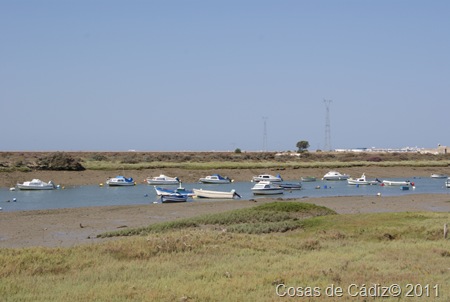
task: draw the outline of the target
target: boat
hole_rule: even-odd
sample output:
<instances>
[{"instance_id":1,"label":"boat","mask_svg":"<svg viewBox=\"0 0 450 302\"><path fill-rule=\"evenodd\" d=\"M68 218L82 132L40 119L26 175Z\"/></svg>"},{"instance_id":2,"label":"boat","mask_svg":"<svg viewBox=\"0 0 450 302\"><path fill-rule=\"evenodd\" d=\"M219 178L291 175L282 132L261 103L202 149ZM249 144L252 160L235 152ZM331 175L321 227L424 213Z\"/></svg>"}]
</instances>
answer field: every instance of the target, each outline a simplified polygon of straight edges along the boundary
<instances>
[{"instance_id":1,"label":"boat","mask_svg":"<svg viewBox=\"0 0 450 302\"><path fill-rule=\"evenodd\" d=\"M195 197L202 198L223 199L232 199L236 197L240 198L241 197L234 189L230 191L217 191L209 190L197 189L193 189L193 190Z\"/></svg>"},{"instance_id":2,"label":"boat","mask_svg":"<svg viewBox=\"0 0 450 302\"><path fill-rule=\"evenodd\" d=\"M56 187L52 181L46 182L43 181L39 179L33 179L30 181L26 181L20 184L19 182L17 185L18 189L23 190L52 190L56 188Z\"/></svg>"},{"instance_id":3,"label":"boat","mask_svg":"<svg viewBox=\"0 0 450 302\"><path fill-rule=\"evenodd\" d=\"M415 185L408 180L404 181L399 181L383 180L382 183L382 185L387 186L404 186Z\"/></svg>"},{"instance_id":4,"label":"boat","mask_svg":"<svg viewBox=\"0 0 450 302\"><path fill-rule=\"evenodd\" d=\"M286 190L300 190L302 188L302 184L300 183L278 183L277 185L282 188Z\"/></svg>"},{"instance_id":5,"label":"boat","mask_svg":"<svg viewBox=\"0 0 450 302\"><path fill-rule=\"evenodd\" d=\"M325 180L346 180L351 177L350 176L346 174L342 174L336 171L330 171L324 175L322 179Z\"/></svg>"},{"instance_id":6,"label":"boat","mask_svg":"<svg viewBox=\"0 0 450 302\"><path fill-rule=\"evenodd\" d=\"M107 185L112 186L134 186L135 184L133 178L127 178L123 176L117 176L113 178L109 178L106 182Z\"/></svg>"},{"instance_id":7,"label":"boat","mask_svg":"<svg viewBox=\"0 0 450 302\"><path fill-rule=\"evenodd\" d=\"M273 182L282 182L283 180L280 174L279 174L276 176L275 176L268 174L260 174L262 175L255 176L252 178L252 182L268 181Z\"/></svg>"},{"instance_id":8,"label":"boat","mask_svg":"<svg viewBox=\"0 0 450 302\"><path fill-rule=\"evenodd\" d=\"M154 187L157 195L160 196L169 195L175 193L179 193L186 196L190 197L194 196L194 192L191 190L187 190L183 187L181 185L181 181L180 184L178 188L173 189L158 187L156 186Z\"/></svg>"},{"instance_id":9,"label":"boat","mask_svg":"<svg viewBox=\"0 0 450 302\"><path fill-rule=\"evenodd\" d=\"M434 173L433 175L432 173L430 177L432 178L436 178L439 179L448 178L448 175L444 174L440 174Z\"/></svg>"},{"instance_id":10,"label":"boat","mask_svg":"<svg viewBox=\"0 0 450 302\"><path fill-rule=\"evenodd\" d=\"M450 188L450 177L448 177L445 182L445 184L446 188Z\"/></svg>"},{"instance_id":11,"label":"boat","mask_svg":"<svg viewBox=\"0 0 450 302\"><path fill-rule=\"evenodd\" d=\"M353 179L355 178L348 178L347 181L349 185L375 185L381 183L378 179L374 180L367 180L365 175L364 172L360 178Z\"/></svg>"},{"instance_id":12,"label":"boat","mask_svg":"<svg viewBox=\"0 0 450 302\"><path fill-rule=\"evenodd\" d=\"M212 174L214 175L207 176L199 179L199 182L207 184L222 184L231 183L232 181L230 178L221 176L222 175L216 174Z\"/></svg>"},{"instance_id":13,"label":"boat","mask_svg":"<svg viewBox=\"0 0 450 302\"><path fill-rule=\"evenodd\" d=\"M172 185L177 184L181 181L177 178L179 177L170 177L163 174L161 174L161 175L153 177L148 177L146 180L147 184L152 185Z\"/></svg>"},{"instance_id":14,"label":"boat","mask_svg":"<svg viewBox=\"0 0 450 302\"><path fill-rule=\"evenodd\" d=\"M283 194L284 192L284 188L274 184L269 181L261 181L257 183L256 183L251 189L254 195L270 195Z\"/></svg>"},{"instance_id":15,"label":"boat","mask_svg":"<svg viewBox=\"0 0 450 302\"><path fill-rule=\"evenodd\" d=\"M305 177L301 177L301 181L304 182L312 182L316 181L316 177L311 176L307 176Z\"/></svg>"},{"instance_id":16,"label":"boat","mask_svg":"<svg viewBox=\"0 0 450 302\"><path fill-rule=\"evenodd\" d=\"M161 195L161 202L164 203L169 203L182 202L186 202L188 198L188 195L183 194L176 192L174 193L173 193L165 195Z\"/></svg>"}]
</instances>

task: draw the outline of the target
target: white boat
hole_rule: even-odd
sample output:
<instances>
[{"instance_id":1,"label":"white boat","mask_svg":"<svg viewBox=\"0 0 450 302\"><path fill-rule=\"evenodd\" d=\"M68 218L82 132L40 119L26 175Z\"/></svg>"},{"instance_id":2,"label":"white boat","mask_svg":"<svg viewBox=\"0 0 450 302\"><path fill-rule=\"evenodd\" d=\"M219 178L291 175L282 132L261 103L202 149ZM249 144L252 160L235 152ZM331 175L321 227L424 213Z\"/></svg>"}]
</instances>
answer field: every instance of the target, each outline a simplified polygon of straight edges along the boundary
<instances>
[{"instance_id":1,"label":"white boat","mask_svg":"<svg viewBox=\"0 0 450 302\"><path fill-rule=\"evenodd\" d=\"M272 183L269 181L261 181L257 183L251 188L251 189L254 195L270 195L283 194L285 190L281 187Z\"/></svg>"},{"instance_id":2,"label":"white boat","mask_svg":"<svg viewBox=\"0 0 450 302\"><path fill-rule=\"evenodd\" d=\"M164 203L169 203L182 202L186 202L188 197L188 196L183 194L177 193L172 193L170 194L161 196L161 202Z\"/></svg>"},{"instance_id":3,"label":"white boat","mask_svg":"<svg viewBox=\"0 0 450 302\"><path fill-rule=\"evenodd\" d=\"M169 195L174 193L178 193L184 195L188 195L186 196L190 197L194 196L194 192L192 190L188 190L181 186L181 181L180 184L178 188L174 189L165 188L154 186L155 190L158 196Z\"/></svg>"},{"instance_id":4,"label":"white boat","mask_svg":"<svg viewBox=\"0 0 450 302\"><path fill-rule=\"evenodd\" d=\"M350 176L346 174L342 174L336 171L330 171L324 175L322 179L325 180L346 180L351 177Z\"/></svg>"},{"instance_id":5,"label":"white boat","mask_svg":"<svg viewBox=\"0 0 450 302\"><path fill-rule=\"evenodd\" d=\"M26 181L21 184L19 182L17 185L18 189L23 190L52 190L56 188L56 187L52 181L46 182L44 182L39 179L33 179L30 181Z\"/></svg>"},{"instance_id":6,"label":"white boat","mask_svg":"<svg viewBox=\"0 0 450 302\"><path fill-rule=\"evenodd\" d=\"M380 183L380 181L378 180L367 180L365 175L364 172L360 178L353 179L355 178L348 178L347 181L349 185L375 185Z\"/></svg>"},{"instance_id":7,"label":"white boat","mask_svg":"<svg viewBox=\"0 0 450 302\"><path fill-rule=\"evenodd\" d=\"M431 178L435 178L439 179L448 178L448 175L444 174L440 174L434 173L435 174L431 174Z\"/></svg>"},{"instance_id":8,"label":"white boat","mask_svg":"<svg viewBox=\"0 0 450 302\"><path fill-rule=\"evenodd\" d=\"M450 177L448 177L445 182L445 184L446 188L450 188Z\"/></svg>"},{"instance_id":9,"label":"white boat","mask_svg":"<svg viewBox=\"0 0 450 302\"><path fill-rule=\"evenodd\" d=\"M198 189L193 189L194 194L196 197L203 198L222 199L232 199L235 197L241 197L234 189L230 191L217 191Z\"/></svg>"},{"instance_id":10,"label":"white boat","mask_svg":"<svg viewBox=\"0 0 450 302\"><path fill-rule=\"evenodd\" d=\"M207 176L199 179L199 182L209 184L222 184L231 183L232 181L230 178L221 176L222 175L216 174L212 174L214 175Z\"/></svg>"},{"instance_id":11,"label":"white boat","mask_svg":"<svg viewBox=\"0 0 450 302\"><path fill-rule=\"evenodd\" d=\"M382 185L389 186L407 186L412 185L410 181L409 180L403 181L395 181L387 180L383 180L382 183Z\"/></svg>"},{"instance_id":12,"label":"white boat","mask_svg":"<svg viewBox=\"0 0 450 302\"><path fill-rule=\"evenodd\" d=\"M112 186L134 186L135 184L133 178L127 178L123 176L117 176L113 178L109 178L106 182L107 185Z\"/></svg>"},{"instance_id":13,"label":"white boat","mask_svg":"<svg viewBox=\"0 0 450 302\"><path fill-rule=\"evenodd\" d=\"M277 176L275 176L268 174L260 174L262 175L255 176L252 178L252 182L268 181L273 182L279 182L283 181L283 180L279 173Z\"/></svg>"},{"instance_id":14,"label":"white boat","mask_svg":"<svg viewBox=\"0 0 450 302\"><path fill-rule=\"evenodd\" d=\"M146 180L147 184L152 185L172 185L177 184L181 181L177 178L179 177L171 177L161 174L161 175L153 177L148 177Z\"/></svg>"}]
</instances>

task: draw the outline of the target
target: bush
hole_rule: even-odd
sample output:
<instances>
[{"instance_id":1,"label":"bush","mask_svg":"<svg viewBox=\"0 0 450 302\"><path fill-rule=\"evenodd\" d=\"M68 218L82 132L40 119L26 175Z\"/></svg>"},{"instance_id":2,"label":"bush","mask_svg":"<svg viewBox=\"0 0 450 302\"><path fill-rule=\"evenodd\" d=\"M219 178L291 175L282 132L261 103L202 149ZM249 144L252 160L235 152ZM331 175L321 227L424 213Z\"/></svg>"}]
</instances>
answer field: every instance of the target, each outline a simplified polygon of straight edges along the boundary
<instances>
[{"instance_id":1,"label":"bush","mask_svg":"<svg viewBox=\"0 0 450 302\"><path fill-rule=\"evenodd\" d=\"M57 152L38 159L37 165L37 169L42 170L70 171L81 171L86 170L79 161L68 155L62 152Z\"/></svg>"}]
</instances>

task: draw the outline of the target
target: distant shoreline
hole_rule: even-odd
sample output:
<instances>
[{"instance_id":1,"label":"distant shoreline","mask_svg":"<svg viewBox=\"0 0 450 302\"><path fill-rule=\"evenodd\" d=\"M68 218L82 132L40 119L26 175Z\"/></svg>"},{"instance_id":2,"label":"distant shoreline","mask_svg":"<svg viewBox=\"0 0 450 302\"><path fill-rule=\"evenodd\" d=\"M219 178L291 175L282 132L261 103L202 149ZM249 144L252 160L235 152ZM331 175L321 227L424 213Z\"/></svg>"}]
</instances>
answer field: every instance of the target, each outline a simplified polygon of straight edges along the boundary
<instances>
[{"instance_id":1,"label":"distant shoreline","mask_svg":"<svg viewBox=\"0 0 450 302\"><path fill-rule=\"evenodd\" d=\"M64 171L42 171L22 172L18 171L8 172L0 172L0 187L4 187L9 188L14 186L18 183L36 178L46 181L52 180L55 184L59 184L63 186L96 185L105 182L107 178L123 174L127 177L133 177L137 183L143 183L147 177L157 176L163 174L174 177L178 177L182 182L193 183L197 182L199 178L216 173L227 176L236 181L250 181L254 175L269 173L274 175L279 174L286 180L295 181L300 181L300 178L306 176L314 176L320 180L324 174L331 170L337 170L355 177L359 177L364 173L369 178L403 178L412 179L415 177L430 177L432 173L437 173L450 175L450 167L397 167L357 166L344 168L332 169L326 167L322 168L280 168L238 169L216 169L190 170L179 168L164 168L129 170L106 170Z\"/></svg>"}]
</instances>

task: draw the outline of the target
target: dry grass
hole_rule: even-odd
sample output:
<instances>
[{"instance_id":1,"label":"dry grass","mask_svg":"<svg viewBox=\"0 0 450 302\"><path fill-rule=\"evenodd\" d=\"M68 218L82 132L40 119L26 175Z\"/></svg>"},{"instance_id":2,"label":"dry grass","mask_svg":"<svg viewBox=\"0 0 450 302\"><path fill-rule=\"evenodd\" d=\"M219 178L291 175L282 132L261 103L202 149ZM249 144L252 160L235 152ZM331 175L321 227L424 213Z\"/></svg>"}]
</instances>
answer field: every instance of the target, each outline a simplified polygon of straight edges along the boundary
<instances>
[{"instance_id":1,"label":"dry grass","mask_svg":"<svg viewBox=\"0 0 450 302\"><path fill-rule=\"evenodd\" d=\"M325 167L329 168L374 166L389 167L395 166L436 167L448 167L450 163L450 154L433 155L429 154L407 153L372 153L320 152L302 153L300 157L286 156L276 156L276 152L245 152L241 153L227 152L63 152L67 157L81 163L84 168L94 170L121 170L178 168L195 170L200 169L247 169L270 168L318 168ZM60 152L0 152L0 171L30 171L41 166L43 160Z\"/></svg>"},{"instance_id":2,"label":"dry grass","mask_svg":"<svg viewBox=\"0 0 450 302\"><path fill-rule=\"evenodd\" d=\"M219 228L166 229L143 236L134 236L95 245L81 246L66 249L54 248L0 249L0 295L3 301L238 301L273 301L284 300L276 295L276 286L281 283L297 288L309 286L319 288L322 296L313 298L296 298L302 301L372 301L372 298L351 298L345 290L343 298L330 298L325 295L325 288L331 285L340 286L346 290L350 284L365 285L379 284L385 286L398 283L405 290L408 284L439 286L439 297L435 297L435 290L430 292L431 297L411 298L387 298L382 301L450 301L450 244L442 238L442 225L450 220L450 213L385 213L379 214L320 216L303 220L302 228L283 233L255 234L229 232Z\"/></svg>"}]
</instances>

